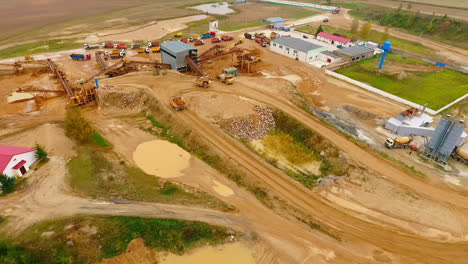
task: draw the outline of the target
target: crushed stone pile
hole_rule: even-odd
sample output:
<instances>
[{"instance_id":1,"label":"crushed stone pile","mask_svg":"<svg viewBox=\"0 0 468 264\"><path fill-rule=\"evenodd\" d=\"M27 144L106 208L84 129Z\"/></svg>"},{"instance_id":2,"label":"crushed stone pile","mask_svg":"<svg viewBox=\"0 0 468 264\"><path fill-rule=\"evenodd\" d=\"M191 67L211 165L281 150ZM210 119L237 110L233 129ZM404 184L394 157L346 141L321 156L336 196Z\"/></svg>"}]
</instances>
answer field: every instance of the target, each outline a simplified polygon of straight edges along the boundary
<instances>
[{"instance_id":1,"label":"crushed stone pile","mask_svg":"<svg viewBox=\"0 0 468 264\"><path fill-rule=\"evenodd\" d=\"M272 110L270 108L261 106L255 106L253 110L257 113L244 117L239 117L227 119L222 120L217 123L222 129L236 138L249 141L256 140L260 139L268 135L269 132L274 129L276 125L274 119Z\"/></svg>"},{"instance_id":2,"label":"crushed stone pile","mask_svg":"<svg viewBox=\"0 0 468 264\"><path fill-rule=\"evenodd\" d=\"M136 89L132 89L128 88L124 89L120 89L116 87L106 85L100 89L98 89L99 106L101 110L109 110L113 109L115 111L139 111L144 108L145 104L147 100L147 95L143 91Z\"/></svg>"}]
</instances>

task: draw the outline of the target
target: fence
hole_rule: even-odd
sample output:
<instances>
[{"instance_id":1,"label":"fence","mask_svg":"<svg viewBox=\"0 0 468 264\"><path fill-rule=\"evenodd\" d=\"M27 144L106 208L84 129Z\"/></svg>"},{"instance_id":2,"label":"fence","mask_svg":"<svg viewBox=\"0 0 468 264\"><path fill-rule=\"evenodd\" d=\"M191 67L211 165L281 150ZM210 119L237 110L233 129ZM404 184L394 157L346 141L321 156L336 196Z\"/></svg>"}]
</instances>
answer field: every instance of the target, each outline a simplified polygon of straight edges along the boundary
<instances>
[{"instance_id":1,"label":"fence","mask_svg":"<svg viewBox=\"0 0 468 264\"><path fill-rule=\"evenodd\" d=\"M381 90L367 84L366 84L329 70L325 70L326 74L347 82L367 90L391 99L398 102L417 108L422 108L423 106L394 95ZM452 102L437 110L429 109L431 108L426 108L426 112L432 115L436 115L450 107L455 104L468 97L468 94L464 94L466 95L460 97Z\"/></svg>"},{"instance_id":2,"label":"fence","mask_svg":"<svg viewBox=\"0 0 468 264\"><path fill-rule=\"evenodd\" d=\"M401 50L395 49L392 48L391 53L393 53L401 55L407 57L413 58L427 62L435 65L439 62L425 58L414 55ZM444 67L452 70L466 74L468 74L468 68L453 66L449 65L445 65Z\"/></svg>"}]
</instances>

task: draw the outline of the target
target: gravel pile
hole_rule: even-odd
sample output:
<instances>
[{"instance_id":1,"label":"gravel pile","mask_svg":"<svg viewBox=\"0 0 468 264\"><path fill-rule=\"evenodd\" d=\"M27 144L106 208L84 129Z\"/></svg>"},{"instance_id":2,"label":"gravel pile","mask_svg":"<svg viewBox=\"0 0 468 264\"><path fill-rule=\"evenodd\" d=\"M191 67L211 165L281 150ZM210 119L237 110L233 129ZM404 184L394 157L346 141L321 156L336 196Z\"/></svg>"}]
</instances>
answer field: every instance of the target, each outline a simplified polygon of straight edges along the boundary
<instances>
[{"instance_id":1,"label":"gravel pile","mask_svg":"<svg viewBox=\"0 0 468 264\"><path fill-rule=\"evenodd\" d=\"M272 110L267 107L255 106L254 108L255 114L250 115L246 117L240 117L222 120L217 123L224 131L239 139L246 140L255 140L260 139L266 136L271 130L275 128L275 122Z\"/></svg>"}]
</instances>

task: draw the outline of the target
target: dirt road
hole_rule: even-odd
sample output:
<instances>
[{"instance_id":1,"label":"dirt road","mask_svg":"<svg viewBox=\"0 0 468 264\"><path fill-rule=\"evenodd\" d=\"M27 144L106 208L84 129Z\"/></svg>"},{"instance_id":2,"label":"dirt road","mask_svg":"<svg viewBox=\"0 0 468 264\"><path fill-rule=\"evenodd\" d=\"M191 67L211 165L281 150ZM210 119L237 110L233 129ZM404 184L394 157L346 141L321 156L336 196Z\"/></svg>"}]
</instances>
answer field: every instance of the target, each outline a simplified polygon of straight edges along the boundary
<instances>
[{"instance_id":1,"label":"dirt road","mask_svg":"<svg viewBox=\"0 0 468 264\"><path fill-rule=\"evenodd\" d=\"M243 146L190 111L177 113L177 116L185 122L220 151L224 153L237 162L253 175L257 177L299 208L308 213L328 227L337 230L347 240L364 242L377 246L402 258L407 263L421 262L434 263L444 260L454 263L463 263L466 257L467 242L446 243L416 236L412 233L395 226L382 223L382 219L374 219L368 216L355 214L328 202L305 188L284 174L258 158ZM410 176L404 171L362 149L319 121L288 103L271 97L267 94L258 92L253 90L248 93L235 93L244 97L251 98L283 110L333 142L359 162L366 165L385 177L396 181L417 193L421 193L431 199L439 199L449 204L453 203L461 207L466 207L466 197L460 194L453 193L427 184ZM242 90L241 85L234 84L229 90ZM177 87L165 86L169 93L174 93ZM220 88L219 92L229 92ZM218 91L218 87L209 89ZM193 89L189 89L180 93L188 92ZM163 97L166 103L169 99ZM162 93L159 89L158 94ZM395 241L399 241L396 245Z\"/></svg>"}]
</instances>

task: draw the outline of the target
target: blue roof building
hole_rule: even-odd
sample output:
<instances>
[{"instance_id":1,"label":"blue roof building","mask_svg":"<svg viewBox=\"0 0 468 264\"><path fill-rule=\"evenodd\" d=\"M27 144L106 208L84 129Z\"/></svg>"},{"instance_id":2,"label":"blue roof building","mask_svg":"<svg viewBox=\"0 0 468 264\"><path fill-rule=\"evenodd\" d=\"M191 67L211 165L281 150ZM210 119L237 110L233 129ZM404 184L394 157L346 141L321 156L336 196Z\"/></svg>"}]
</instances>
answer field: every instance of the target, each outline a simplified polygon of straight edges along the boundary
<instances>
[{"instance_id":1,"label":"blue roof building","mask_svg":"<svg viewBox=\"0 0 468 264\"><path fill-rule=\"evenodd\" d=\"M266 18L262 21L271 23L272 30L273 29L278 30L284 28L284 19L280 17L273 17L269 18Z\"/></svg>"}]
</instances>

